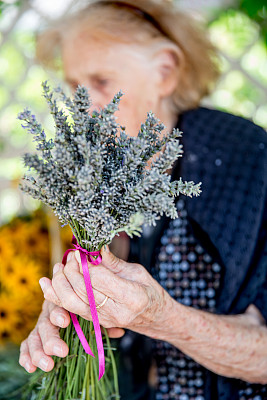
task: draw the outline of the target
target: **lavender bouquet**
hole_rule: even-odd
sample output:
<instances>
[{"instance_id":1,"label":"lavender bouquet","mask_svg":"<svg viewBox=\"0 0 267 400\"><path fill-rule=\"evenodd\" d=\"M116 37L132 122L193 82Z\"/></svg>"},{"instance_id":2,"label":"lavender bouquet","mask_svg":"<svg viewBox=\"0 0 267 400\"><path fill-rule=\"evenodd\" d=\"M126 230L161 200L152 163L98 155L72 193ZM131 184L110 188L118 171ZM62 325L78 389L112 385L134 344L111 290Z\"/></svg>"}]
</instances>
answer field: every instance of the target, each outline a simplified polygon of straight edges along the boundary
<instances>
[{"instance_id":1,"label":"lavender bouquet","mask_svg":"<svg viewBox=\"0 0 267 400\"><path fill-rule=\"evenodd\" d=\"M55 136L53 140L47 140L44 130L29 110L20 113L18 118L24 121L23 125L33 136L33 140L37 142L37 154L24 154L24 163L30 172L23 178L22 190L51 207L62 223L70 226L79 246L89 252L99 252L103 245L110 243L115 235L122 231L126 232L130 237L141 234L143 224L156 225L156 220L164 214L174 219L178 217L174 199L181 193L190 196L200 194L200 185L180 180L171 182L171 176L166 172L183 152L178 139L182 134L176 129L160 138L164 126L150 111L136 138L127 136L124 128L119 126L114 115L118 108L122 92L115 95L112 101L100 111L89 113L91 102L86 88L78 86L73 99L68 98L60 88L51 91L48 84L43 82L43 93L55 122ZM108 336L105 330L103 352L107 372L98 380L98 357L94 358L85 352L72 323L65 329L61 329L61 337L69 346L69 355L63 359L55 357L55 369L48 373L36 372L31 383L39 390L31 391L30 399L56 399L60 400L89 399L105 400L119 398L119 393L115 360ZM97 356L97 346L93 323L78 317L78 321L93 353ZM64 104L64 109L60 108L58 99Z\"/></svg>"}]
</instances>

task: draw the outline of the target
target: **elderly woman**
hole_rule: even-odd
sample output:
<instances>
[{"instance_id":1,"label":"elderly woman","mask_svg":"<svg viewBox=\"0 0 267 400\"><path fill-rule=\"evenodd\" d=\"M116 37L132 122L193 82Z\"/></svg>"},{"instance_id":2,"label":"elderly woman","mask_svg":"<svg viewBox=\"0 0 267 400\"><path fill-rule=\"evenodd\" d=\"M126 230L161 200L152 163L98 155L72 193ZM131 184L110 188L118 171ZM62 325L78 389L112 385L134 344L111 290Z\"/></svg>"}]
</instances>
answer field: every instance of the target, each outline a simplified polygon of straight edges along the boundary
<instances>
[{"instance_id":1,"label":"elderly woman","mask_svg":"<svg viewBox=\"0 0 267 400\"><path fill-rule=\"evenodd\" d=\"M135 136L148 110L152 110L165 125L167 130L177 127L183 131L184 156L169 172L174 180L180 175L187 180L202 181L202 195L195 199L180 198L177 202L179 220L160 219L155 228L145 229L141 238L130 240L126 237L115 238L110 248L102 249L102 263L100 267L89 267L101 324L108 329L110 337L117 338L120 356L120 386L122 399L239 400L249 399L260 400L267 399L267 360L266 209L266 189L267 183L266 160L267 137L263 129L244 119L214 110L199 107L200 101L209 91L218 74L215 61L215 52L205 35L188 17L179 13L169 1L128 1L97 1L78 14L62 22L39 37L38 56L41 61L51 65L59 48L63 64L65 79L73 89L79 84L89 87L94 107L103 107L120 88L125 92L120 108L119 121L130 135ZM65 267L60 263L55 265L52 281L43 277L40 282L45 298L43 309L35 328L21 346L20 364L30 373L38 367L45 371L53 369L52 354L63 358L68 352L67 346L59 337L59 327L66 327L70 322L68 310L90 320L91 316L77 254L71 253Z\"/></svg>"}]
</instances>

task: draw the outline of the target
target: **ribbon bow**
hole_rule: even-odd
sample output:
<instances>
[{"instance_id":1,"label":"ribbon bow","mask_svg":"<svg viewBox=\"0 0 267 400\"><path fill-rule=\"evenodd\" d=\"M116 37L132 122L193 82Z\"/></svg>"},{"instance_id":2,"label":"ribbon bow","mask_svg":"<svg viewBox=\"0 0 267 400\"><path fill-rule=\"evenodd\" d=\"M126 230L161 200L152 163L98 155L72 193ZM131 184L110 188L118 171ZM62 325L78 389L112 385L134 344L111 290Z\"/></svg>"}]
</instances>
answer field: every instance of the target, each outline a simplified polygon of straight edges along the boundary
<instances>
[{"instance_id":1,"label":"ribbon bow","mask_svg":"<svg viewBox=\"0 0 267 400\"><path fill-rule=\"evenodd\" d=\"M105 370L105 361L103 345L102 336L99 321L90 278L87 261L87 255L90 263L94 265L99 265L103 261L99 251L90 252L83 248L79 245L75 236L73 235L72 239L72 243L75 249L79 251L80 255L86 289L94 328L98 353L99 363L99 381L104 374ZM74 326L78 336L86 353L94 357L95 357L81 328L76 315L70 312L70 315ZM67 261L67 255L74 249L68 249L65 253L61 262L65 265ZM98 256L95 260L95 256Z\"/></svg>"}]
</instances>

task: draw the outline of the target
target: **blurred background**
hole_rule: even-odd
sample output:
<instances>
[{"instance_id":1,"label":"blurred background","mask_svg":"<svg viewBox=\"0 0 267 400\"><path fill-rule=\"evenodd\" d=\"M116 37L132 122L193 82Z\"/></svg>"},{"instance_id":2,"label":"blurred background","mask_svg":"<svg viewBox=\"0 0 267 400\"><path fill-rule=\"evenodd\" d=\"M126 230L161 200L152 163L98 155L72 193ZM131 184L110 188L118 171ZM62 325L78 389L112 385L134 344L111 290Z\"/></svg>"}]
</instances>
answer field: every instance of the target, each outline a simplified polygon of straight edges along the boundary
<instances>
[{"instance_id":1,"label":"blurred background","mask_svg":"<svg viewBox=\"0 0 267 400\"><path fill-rule=\"evenodd\" d=\"M22 154L26 151L33 149L29 136L20 126L16 115L26 107L34 111L49 136L53 129L52 122L48 114L46 104L41 95L41 81L48 79L53 87L62 81L60 75L45 70L35 63L35 34L42 26L86 4L85 0L7 0L0 2L0 317L0 399L20 399L19 394L11 393L28 380L28 376L18 364L18 346L34 326L41 307L43 297L38 282L40 277L49 274L50 266L59 260L71 239L71 233L67 228L61 229L53 215L38 202L20 192L18 184L23 172ZM179 7L205 22L212 40L219 50L222 74L212 95L203 101L203 105L229 112L248 118L266 129L267 125L267 8L265 0L176 0Z\"/></svg>"}]
</instances>

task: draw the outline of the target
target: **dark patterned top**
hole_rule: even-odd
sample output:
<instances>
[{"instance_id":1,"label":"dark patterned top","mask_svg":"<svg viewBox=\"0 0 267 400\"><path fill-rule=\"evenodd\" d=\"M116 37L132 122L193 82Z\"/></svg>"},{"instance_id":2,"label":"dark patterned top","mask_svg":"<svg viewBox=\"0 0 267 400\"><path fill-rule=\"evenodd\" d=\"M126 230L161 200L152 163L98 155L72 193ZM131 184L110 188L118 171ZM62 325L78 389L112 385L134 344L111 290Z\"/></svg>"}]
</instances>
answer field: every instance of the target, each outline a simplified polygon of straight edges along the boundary
<instances>
[{"instance_id":1,"label":"dark patterned top","mask_svg":"<svg viewBox=\"0 0 267 400\"><path fill-rule=\"evenodd\" d=\"M156 250L155 266L152 270L152 274L174 299L187 306L215 313L216 307L216 298L219 289L223 271L221 265L213 259L210 255L202 246L195 236L192 228L188 219L184 201L179 199L177 206L179 218L170 221L161 238L160 244ZM200 365L173 346L166 342L154 340L153 345L153 354L157 367L157 377L156 400L204 400L205 368ZM258 385L251 385L240 381L239 400L262 400L267 399L267 393L266 386Z\"/></svg>"}]
</instances>

